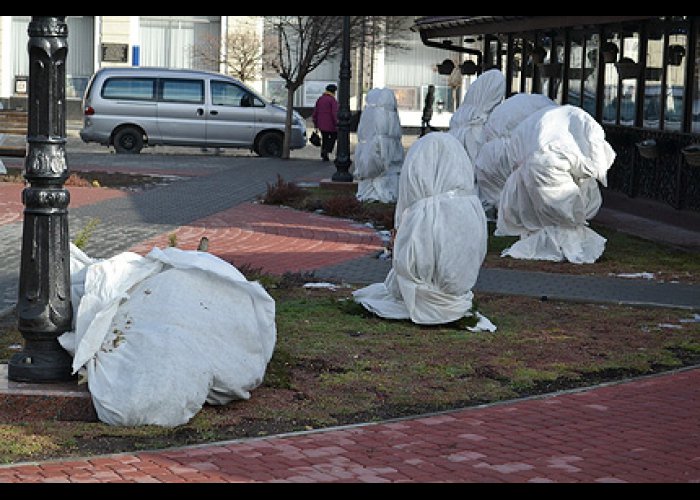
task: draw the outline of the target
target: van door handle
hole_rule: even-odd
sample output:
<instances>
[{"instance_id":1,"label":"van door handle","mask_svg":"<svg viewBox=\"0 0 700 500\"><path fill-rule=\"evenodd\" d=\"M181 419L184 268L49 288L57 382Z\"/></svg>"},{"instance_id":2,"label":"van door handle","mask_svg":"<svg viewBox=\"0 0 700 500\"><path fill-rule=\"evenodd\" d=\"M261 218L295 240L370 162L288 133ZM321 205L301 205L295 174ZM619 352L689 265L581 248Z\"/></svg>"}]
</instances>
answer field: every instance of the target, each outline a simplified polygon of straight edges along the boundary
<instances>
[{"instance_id":1,"label":"van door handle","mask_svg":"<svg viewBox=\"0 0 700 500\"><path fill-rule=\"evenodd\" d=\"M204 109L202 108L197 108L196 113L199 116L203 116L204 112Z\"/></svg>"},{"instance_id":2,"label":"van door handle","mask_svg":"<svg viewBox=\"0 0 700 500\"><path fill-rule=\"evenodd\" d=\"M212 110L211 109L210 114L215 116L219 114L220 113L216 110Z\"/></svg>"}]
</instances>

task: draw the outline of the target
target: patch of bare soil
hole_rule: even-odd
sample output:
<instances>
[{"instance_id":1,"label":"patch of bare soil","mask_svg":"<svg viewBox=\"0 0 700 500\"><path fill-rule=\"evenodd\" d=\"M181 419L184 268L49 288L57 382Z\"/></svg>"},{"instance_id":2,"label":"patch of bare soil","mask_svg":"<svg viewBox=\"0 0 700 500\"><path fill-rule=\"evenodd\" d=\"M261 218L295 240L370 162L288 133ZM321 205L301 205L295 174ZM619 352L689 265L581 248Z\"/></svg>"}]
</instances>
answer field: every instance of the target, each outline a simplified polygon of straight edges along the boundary
<instances>
[{"instance_id":1,"label":"patch of bare soil","mask_svg":"<svg viewBox=\"0 0 700 500\"><path fill-rule=\"evenodd\" d=\"M96 171L83 171L71 173L65 183L65 186L100 187L133 191L141 191L173 182L179 178L175 176L169 176L150 174L141 174L126 172L111 172L95 170ZM7 168L7 174L0 176L0 182L15 182L20 183L25 182L21 169L15 168Z\"/></svg>"}]
</instances>

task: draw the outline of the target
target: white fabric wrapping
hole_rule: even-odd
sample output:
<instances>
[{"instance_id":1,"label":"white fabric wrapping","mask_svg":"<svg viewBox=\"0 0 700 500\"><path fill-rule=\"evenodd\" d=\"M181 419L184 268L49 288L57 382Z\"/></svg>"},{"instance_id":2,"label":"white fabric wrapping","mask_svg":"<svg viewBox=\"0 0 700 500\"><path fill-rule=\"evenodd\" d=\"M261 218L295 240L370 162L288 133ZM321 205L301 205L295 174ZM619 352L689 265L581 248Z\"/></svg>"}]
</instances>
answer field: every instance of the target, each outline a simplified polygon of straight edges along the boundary
<instances>
[{"instance_id":1,"label":"white fabric wrapping","mask_svg":"<svg viewBox=\"0 0 700 500\"><path fill-rule=\"evenodd\" d=\"M603 252L605 240L587 227L588 221L599 211L601 199L598 183L606 185L607 173L615 158L615 153L606 140L604 130L588 113L577 107L566 105L552 108L545 108L529 117L515 129L508 144L508 156L517 167L506 181L500 197L496 235L520 236L521 240L502 253L511 257L590 263L595 262Z\"/></svg>"},{"instance_id":2,"label":"white fabric wrapping","mask_svg":"<svg viewBox=\"0 0 700 500\"><path fill-rule=\"evenodd\" d=\"M544 108L559 106L556 102L541 94L517 94L508 98L493 109L484 127L484 137L485 143L480 149L474 163L475 171L480 198L487 213L496 213L500 195L506 180L516 166L508 155L508 142L513 130L529 116Z\"/></svg>"},{"instance_id":3,"label":"white fabric wrapping","mask_svg":"<svg viewBox=\"0 0 700 500\"><path fill-rule=\"evenodd\" d=\"M515 128L530 115L546 107L551 107L558 106L557 103L545 95L537 93L532 94L524 93L520 93L512 96L506 99L495 107L489 116L484 128L485 141L489 141L494 138L499 137L509 137Z\"/></svg>"},{"instance_id":4,"label":"white fabric wrapping","mask_svg":"<svg viewBox=\"0 0 700 500\"><path fill-rule=\"evenodd\" d=\"M487 214L495 214L500 200L501 192L506 181L512 172L514 166L507 154L509 137L497 137L489 141L482 145L475 162L475 173L478 190L478 195Z\"/></svg>"},{"instance_id":5,"label":"white fabric wrapping","mask_svg":"<svg viewBox=\"0 0 700 500\"><path fill-rule=\"evenodd\" d=\"M449 128L449 133L459 140L466 151L473 165L481 145L485 142L484 133L484 127L490 114L498 104L502 102L505 94L505 77L499 70L493 69L483 73L472 83L466 93L462 102L451 118Z\"/></svg>"},{"instance_id":6,"label":"white fabric wrapping","mask_svg":"<svg viewBox=\"0 0 700 500\"><path fill-rule=\"evenodd\" d=\"M384 282L374 284L354 292L354 299L379 316L392 319L409 319L418 324L444 324L472 314L473 287L486 254L487 238L486 220L475 190L471 162L459 141L447 133L435 132L422 137L411 146L403 166L395 217L396 236L394 244L392 268ZM489 329L496 329L493 325L477 313L479 319L483 318Z\"/></svg>"},{"instance_id":7,"label":"white fabric wrapping","mask_svg":"<svg viewBox=\"0 0 700 500\"><path fill-rule=\"evenodd\" d=\"M73 292L78 296L74 330L59 337L60 344L74 356L73 371L85 368L89 388L99 420L112 425L147 425L176 426L186 423L199 411L204 403L224 404L234 399L248 399L251 391L261 383L276 342L275 303L259 283L249 281L232 265L209 253L156 248L144 257L127 252L102 261L92 261L72 247L72 277L76 278Z\"/></svg>"},{"instance_id":8,"label":"white fabric wrapping","mask_svg":"<svg viewBox=\"0 0 700 500\"><path fill-rule=\"evenodd\" d=\"M404 149L401 141L402 132L395 95L390 89L376 88L368 91L365 108L360 117L357 134L358 142L356 146L354 160L354 176L358 183L357 198L361 201L378 201L390 203L396 202L400 171L404 156Z\"/></svg>"}]
</instances>

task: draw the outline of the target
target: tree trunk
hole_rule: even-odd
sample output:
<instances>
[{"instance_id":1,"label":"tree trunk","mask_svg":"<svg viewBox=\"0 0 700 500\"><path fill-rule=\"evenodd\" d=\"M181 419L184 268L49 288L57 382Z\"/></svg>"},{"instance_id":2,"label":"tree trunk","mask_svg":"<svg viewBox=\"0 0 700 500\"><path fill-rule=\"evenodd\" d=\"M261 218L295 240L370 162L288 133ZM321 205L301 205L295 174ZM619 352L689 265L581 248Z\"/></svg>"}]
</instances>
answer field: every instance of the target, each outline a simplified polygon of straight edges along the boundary
<instances>
[{"instance_id":1,"label":"tree trunk","mask_svg":"<svg viewBox=\"0 0 700 500\"><path fill-rule=\"evenodd\" d=\"M290 159L290 146L291 132L293 113L293 106L294 94L296 89L290 85L287 89L286 121L285 122L285 131L283 143L282 159Z\"/></svg>"}]
</instances>

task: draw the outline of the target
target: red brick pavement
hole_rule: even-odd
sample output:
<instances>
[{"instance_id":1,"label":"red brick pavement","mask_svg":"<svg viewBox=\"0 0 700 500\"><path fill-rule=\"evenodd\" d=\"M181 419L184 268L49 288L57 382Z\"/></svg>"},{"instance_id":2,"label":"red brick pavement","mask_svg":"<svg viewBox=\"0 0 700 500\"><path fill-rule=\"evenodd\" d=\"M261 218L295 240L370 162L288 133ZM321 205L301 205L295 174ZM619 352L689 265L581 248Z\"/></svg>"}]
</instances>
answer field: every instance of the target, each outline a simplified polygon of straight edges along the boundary
<instances>
[{"instance_id":1,"label":"red brick pavement","mask_svg":"<svg viewBox=\"0 0 700 500\"><path fill-rule=\"evenodd\" d=\"M649 483L700 483L700 370L696 369L588 390L389 422L183 448L0 467L0 482L204 482L423 482L500 482L519 483L536 482L581 483L612 482Z\"/></svg>"},{"instance_id":2,"label":"red brick pavement","mask_svg":"<svg viewBox=\"0 0 700 500\"><path fill-rule=\"evenodd\" d=\"M280 207L250 203L246 203L179 228L174 232L178 248L189 250L195 249L204 235L209 239L208 251L239 267L245 264L272 274L309 271L317 268L340 263L380 251L383 245L375 230L354 222ZM133 247L130 251L145 254L155 246L162 247L169 245L170 233L166 233Z\"/></svg>"},{"instance_id":3,"label":"red brick pavement","mask_svg":"<svg viewBox=\"0 0 700 500\"><path fill-rule=\"evenodd\" d=\"M209 252L239 266L246 264L272 274L309 271L321 267L335 264L380 251L384 245L375 230L349 220L345 220L278 207L247 203L178 228L174 233L178 248L195 249L203 235L209 238ZM24 208L21 199L22 183L0 183L0 225L21 221ZM72 208L117 197L128 196L127 192L115 189L84 187L69 187ZM130 250L142 254L149 252L155 246L164 247L170 244L171 233L166 233L135 246Z\"/></svg>"}]
</instances>

